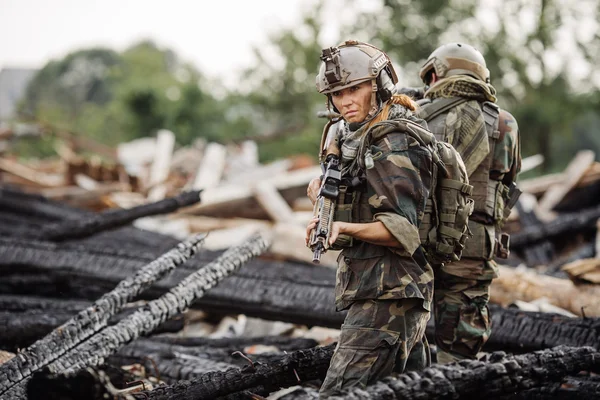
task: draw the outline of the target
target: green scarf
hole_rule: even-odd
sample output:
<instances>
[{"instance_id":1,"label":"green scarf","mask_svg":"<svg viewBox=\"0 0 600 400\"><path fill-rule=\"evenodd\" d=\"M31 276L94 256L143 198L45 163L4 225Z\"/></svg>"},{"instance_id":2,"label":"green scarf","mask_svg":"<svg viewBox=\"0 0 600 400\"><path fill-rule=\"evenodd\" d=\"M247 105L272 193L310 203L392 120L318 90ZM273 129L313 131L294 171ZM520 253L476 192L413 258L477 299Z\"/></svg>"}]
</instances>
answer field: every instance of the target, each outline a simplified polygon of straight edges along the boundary
<instances>
[{"instance_id":1,"label":"green scarf","mask_svg":"<svg viewBox=\"0 0 600 400\"><path fill-rule=\"evenodd\" d=\"M461 97L476 100L482 102L488 101L492 102L496 102L496 91L494 87L481 81L466 75L458 75L445 78L438 81L425 92L424 97L432 99L443 97L447 98L454 97Z\"/></svg>"}]
</instances>

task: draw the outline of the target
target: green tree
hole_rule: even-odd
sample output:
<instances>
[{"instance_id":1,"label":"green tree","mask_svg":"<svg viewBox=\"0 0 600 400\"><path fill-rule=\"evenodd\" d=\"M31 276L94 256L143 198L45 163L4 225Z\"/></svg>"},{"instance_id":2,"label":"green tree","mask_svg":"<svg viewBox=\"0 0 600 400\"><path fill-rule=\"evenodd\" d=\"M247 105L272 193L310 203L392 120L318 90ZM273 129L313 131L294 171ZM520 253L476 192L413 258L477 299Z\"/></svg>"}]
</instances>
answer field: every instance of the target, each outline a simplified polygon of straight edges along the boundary
<instances>
[{"instance_id":1,"label":"green tree","mask_svg":"<svg viewBox=\"0 0 600 400\"><path fill-rule=\"evenodd\" d=\"M482 51L491 72L492 82L499 92L499 103L515 115L520 125L524 155L539 153L544 154L546 171L562 168L571 156L564 148L565 138L572 137L573 124L589 110L599 107L586 92L598 91L598 79L594 67L600 60L600 39L596 27L600 3L596 0L584 0L576 2L565 2L557 0L507 0L500 3L491 3L480 0L429 0L418 2L384 0L382 9L375 13L363 15L348 31L370 37L372 41L382 46L401 66L403 82L408 85L420 84L417 72L430 53L439 45L452 41L464 41L474 45ZM572 144L575 140L566 140Z\"/></svg>"},{"instance_id":2,"label":"green tree","mask_svg":"<svg viewBox=\"0 0 600 400\"><path fill-rule=\"evenodd\" d=\"M210 140L218 139L223 131L224 104L216 99L210 92L209 84L195 68L179 60L175 53L167 49L162 49L152 42L144 41L132 46L121 53L103 49L80 50L67 55L64 59L48 63L34 78L28 88L21 111L34 119L44 121L60 128L88 135L101 142L112 145L139 137L151 135L160 128L173 129L180 144L188 144L197 137L205 137Z\"/></svg>"},{"instance_id":3,"label":"green tree","mask_svg":"<svg viewBox=\"0 0 600 400\"><path fill-rule=\"evenodd\" d=\"M316 157L324 120L316 119L317 111L325 108L324 97L315 91L315 78L319 64L319 56L322 48L318 40L321 28L325 21L322 14L323 4L322 3L306 11L299 26L282 29L271 36L268 45L254 49L257 64L245 70L241 79L240 90L232 95L239 99L237 106L238 117L253 127L248 133L262 143L259 148L263 161L292 154L306 153Z\"/></svg>"}]
</instances>

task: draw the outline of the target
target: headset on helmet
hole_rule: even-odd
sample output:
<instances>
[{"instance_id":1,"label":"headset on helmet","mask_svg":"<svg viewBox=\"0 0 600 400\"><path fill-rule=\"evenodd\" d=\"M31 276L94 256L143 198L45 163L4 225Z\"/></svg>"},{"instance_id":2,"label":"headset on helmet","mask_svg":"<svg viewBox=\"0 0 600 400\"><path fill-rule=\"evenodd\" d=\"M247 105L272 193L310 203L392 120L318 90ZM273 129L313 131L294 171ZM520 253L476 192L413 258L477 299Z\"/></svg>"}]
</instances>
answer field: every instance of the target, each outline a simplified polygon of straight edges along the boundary
<instances>
[{"instance_id":1,"label":"headset on helmet","mask_svg":"<svg viewBox=\"0 0 600 400\"><path fill-rule=\"evenodd\" d=\"M487 83L490 81L489 70L487 69L485 60L482 54L472 46L460 43L450 43L441 46L434 50L420 70L420 78L427 86L430 73L433 72L440 78L456 75L468 75Z\"/></svg>"},{"instance_id":2,"label":"headset on helmet","mask_svg":"<svg viewBox=\"0 0 600 400\"><path fill-rule=\"evenodd\" d=\"M335 47L323 49L320 57L322 62L316 80L316 85L318 92L328 95L329 103L337 113L338 111L332 103L330 97L331 93L368 81L373 81L374 101L385 102L393 95L398 78L390 60L386 53L374 46L366 43L350 40Z\"/></svg>"}]
</instances>

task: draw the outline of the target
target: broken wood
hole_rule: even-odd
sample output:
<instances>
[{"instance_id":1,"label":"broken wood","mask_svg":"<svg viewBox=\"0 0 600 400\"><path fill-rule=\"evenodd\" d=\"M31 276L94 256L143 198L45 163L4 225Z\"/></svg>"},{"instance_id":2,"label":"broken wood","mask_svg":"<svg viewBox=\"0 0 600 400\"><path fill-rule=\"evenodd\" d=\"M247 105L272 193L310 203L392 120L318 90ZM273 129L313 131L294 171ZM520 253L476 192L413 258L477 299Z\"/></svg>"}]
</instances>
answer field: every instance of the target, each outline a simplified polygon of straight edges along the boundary
<instances>
[{"instance_id":1,"label":"broken wood","mask_svg":"<svg viewBox=\"0 0 600 400\"><path fill-rule=\"evenodd\" d=\"M233 217L263 219L269 219L268 215L257 203L251 186L240 183L235 184L226 184L204 190L202 195L203 202L197 205L181 210L181 214L198 215L203 215L226 218ZM322 174L319 166L287 172L277 175L266 180L276 188L288 203L299 197L306 196L306 189L311 179Z\"/></svg>"},{"instance_id":2,"label":"broken wood","mask_svg":"<svg viewBox=\"0 0 600 400\"><path fill-rule=\"evenodd\" d=\"M204 235L197 235L139 270L136 274L120 282L115 289L105 294L92 305L80 312L74 317L42 339L38 341L19 354L20 356L0 366L0 396L13 386L21 384L34 372L60 357L104 327L110 318L126 304L157 280L165 276L180 264L186 261L193 256L204 239Z\"/></svg>"},{"instance_id":3,"label":"broken wood","mask_svg":"<svg viewBox=\"0 0 600 400\"><path fill-rule=\"evenodd\" d=\"M271 220L280 223L285 223L293 225L295 224L294 214L291 208L279 193L273 184L273 183L266 181L262 181L257 183L254 187L254 192L256 200L269 216Z\"/></svg>"},{"instance_id":4,"label":"broken wood","mask_svg":"<svg viewBox=\"0 0 600 400\"><path fill-rule=\"evenodd\" d=\"M531 301L541 298L547 298L551 304L562 308L580 316L600 317L600 285L575 285L572 281L539 274L533 271L516 269L499 266L499 276L491 287L491 302L507 306L516 300Z\"/></svg>"},{"instance_id":5,"label":"broken wood","mask_svg":"<svg viewBox=\"0 0 600 400\"><path fill-rule=\"evenodd\" d=\"M313 254L306 246L305 240L306 232L306 225L294 225L287 223L277 223L273 228L273 243L269 250L269 254L282 259L287 260L301 261L309 264L313 264ZM320 265L324 266L333 267L337 267L337 258L340 252L330 250L322 255Z\"/></svg>"},{"instance_id":6,"label":"broken wood","mask_svg":"<svg viewBox=\"0 0 600 400\"><path fill-rule=\"evenodd\" d=\"M129 209L112 209L96 214L92 214L89 218L85 218L60 222L47 226L40 232L40 236L47 239L57 241L73 238L79 238L92 235L106 229L112 229L129 224L139 218L155 215L169 213L183 207L193 205L200 201L200 191L192 191L190 192L184 192L174 197L143 205Z\"/></svg>"},{"instance_id":7,"label":"broken wood","mask_svg":"<svg viewBox=\"0 0 600 400\"><path fill-rule=\"evenodd\" d=\"M0 170L9 173L22 179L30 183L43 187L61 187L66 183L62 174L51 174L40 172L15 161L6 158L0 157Z\"/></svg>"},{"instance_id":8,"label":"broken wood","mask_svg":"<svg viewBox=\"0 0 600 400\"><path fill-rule=\"evenodd\" d=\"M334 345L323 347L318 347L306 350L300 350L288 355L282 356L280 360L271 364L254 363L241 369L232 369L222 372L210 372L192 381L181 381L171 386L159 387L151 391L133 395L134 399L164 400L172 398L176 394L182 398L202 400L213 399L260 386L270 393L278 389L295 385L299 383L315 379L323 378L329 366L330 359L333 353Z\"/></svg>"},{"instance_id":9,"label":"broken wood","mask_svg":"<svg viewBox=\"0 0 600 400\"><path fill-rule=\"evenodd\" d=\"M200 165L197 170L192 187L195 190L199 190L217 186L220 182L222 178L226 163L226 155L227 157L226 147L217 143L209 143L206 147Z\"/></svg>"},{"instance_id":10,"label":"broken wood","mask_svg":"<svg viewBox=\"0 0 600 400\"><path fill-rule=\"evenodd\" d=\"M510 356L503 352L495 352L479 360L463 360L458 363L440 365L436 364L422 371L399 375L397 379L386 378L364 389L357 388L342 391L337 395L328 398L332 400L400 400L429 400L447 398L493 398L497 396L512 394L551 383L583 370L597 370L600 353L591 347L575 348L564 346L521 355Z\"/></svg>"},{"instance_id":11,"label":"broken wood","mask_svg":"<svg viewBox=\"0 0 600 400\"><path fill-rule=\"evenodd\" d=\"M53 373L72 373L89 366L95 366L103 362L105 358L117 351L120 347L141 335L148 335L161 324L177 314L186 310L196 299L201 297L210 289L226 277L236 271L249 259L261 254L269 245L267 239L257 234L242 245L231 248L215 261L197 271L189 276L163 296L150 302L132 315L120 321L116 325L106 328L101 332L91 337L85 342L74 348L60 358L48 365L48 370Z\"/></svg>"},{"instance_id":12,"label":"broken wood","mask_svg":"<svg viewBox=\"0 0 600 400\"><path fill-rule=\"evenodd\" d=\"M166 190L165 182L169 174L171 159L175 143L175 135L171 131L164 129L158 131L157 135L156 150L152 166L148 185L150 189L148 196L149 201L157 201L163 199L166 194Z\"/></svg>"},{"instance_id":13,"label":"broken wood","mask_svg":"<svg viewBox=\"0 0 600 400\"><path fill-rule=\"evenodd\" d=\"M585 173L587 172L594 161L595 155L593 151L589 150L578 151L577 154L567 167L564 173L562 181L553 185L548 188L542 197L539 202L539 207L544 210L552 210L564 197L570 190L574 188Z\"/></svg>"},{"instance_id":14,"label":"broken wood","mask_svg":"<svg viewBox=\"0 0 600 400\"><path fill-rule=\"evenodd\" d=\"M600 259L596 258L589 258L587 259L582 259L574 261L562 267L562 270L566 272L569 275L570 279L577 283L585 283L600 284Z\"/></svg>"}]
</instances>

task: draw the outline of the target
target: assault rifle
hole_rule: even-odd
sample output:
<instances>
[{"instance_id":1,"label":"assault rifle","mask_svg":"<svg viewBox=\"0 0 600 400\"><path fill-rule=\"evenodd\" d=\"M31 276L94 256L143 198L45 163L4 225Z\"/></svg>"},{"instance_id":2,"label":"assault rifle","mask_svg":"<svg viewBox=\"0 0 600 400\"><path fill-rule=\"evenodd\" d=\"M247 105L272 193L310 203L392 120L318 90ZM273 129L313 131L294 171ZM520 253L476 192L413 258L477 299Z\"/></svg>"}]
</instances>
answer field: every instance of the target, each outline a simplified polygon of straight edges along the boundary
<instances>
[{"instance_id":1,"label":"assault rifle","mask_svg":"<svg viewBox=\"0 0 600 400\"><path fill-rule=\"evenodd\" d=\"M340 151L335 136L335 128L328 135L323 135L325 142L322 146L324 158L322 160L323 175L321 181L321 186L314 207L314 216L318 218L317 224L310 234L310 238L308 246L313 252L313 262L318 264L320 261L321 254L326 252L329 247L329 241L331 232L331 228L334 218L337 199L339 192L339 188L341 181L341 174L339 162ZM332 125L331 123L326 126L326 133Z\"/></svg>"}]
</instances>

